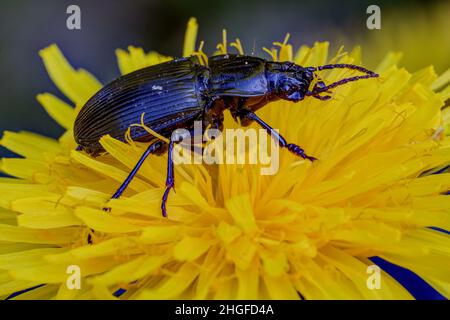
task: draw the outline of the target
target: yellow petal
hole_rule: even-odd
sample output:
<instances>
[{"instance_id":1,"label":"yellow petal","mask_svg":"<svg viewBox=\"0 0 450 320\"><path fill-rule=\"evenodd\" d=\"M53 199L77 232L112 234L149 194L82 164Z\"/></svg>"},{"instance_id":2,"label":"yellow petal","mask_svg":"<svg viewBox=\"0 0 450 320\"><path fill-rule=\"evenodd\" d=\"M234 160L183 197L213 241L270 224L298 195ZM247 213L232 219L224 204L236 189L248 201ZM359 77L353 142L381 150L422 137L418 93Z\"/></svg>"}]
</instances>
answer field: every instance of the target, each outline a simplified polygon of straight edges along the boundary
<instances>
[{"instance_id":1,"label":"yellow petal","mask_svg":"<svg viewBox=\"0 0 450 320\"><path fill-rule=\"evenodd\" d=\"M174 258L181 261L185 260L188 261L192 261L196 259L203 254L208 250L211 244L207 239L187 236L185 237L179 242L175 245L174 250Z\"/></svg>"},{"instance_id":2,"label":"yellow petal","mask_svg":"<svg viewBox=\"0 0 450 320\"><path fill-rule=\"evenodd\" d=\"M143 256L129 262L122 264L107 272L101 275L95 277L91 280L92 284L97 285L101 285L106 286L113 285L119 283L129 283L141 278L145 277L147 275L152 273L160 267L164 261L164 257L160 256Z\"/></svg>"},{"instance_id":3,"label":"yellow petal","mask_svg":"<svg viewBox=\"0 0 450 320\"><path fill-rule=\"evenodd\" d=\"M226 247L227 251L227 257L232 260L239 269L246 270L248 269L252 262L256 253L257 248L255 244L251 242L247 237L241 237L231 243Z\"/></svg>"},{"instance_id":4,"label":"yellow petal","mask_svg":"<svg viewBox=\"0 0 450 320\"><path fill-rule=\"evenodd\" d=\"M21 280L11 280L11 281L1 284L0 285L0 296L6 295L5 296L6 299L6 296L16 292L30 288L41 284L38 282L27 281Z\"/></svg>"},{"instance_id":5,"label":"yellow petal","mask_svg":"<svg viewBox=\"0 0 450 320\"><path fill-rule=\"evenodd\" d=\"M80 238L80 229L72 227L44 230L36 230L22 227L18 227L5 225L0 225L0 241L19 242L42 244L66 244L74 242Z\"/></svg>"},{"instance_id":6,"label":"yellow petal","mask_svg":"<svg viewBox=\"0 0 450 320\"><path fill-rule=\"evenodd\" d=\"M179 239L183 236L182 228L179 226L153 226L144 228L140 237L140 241L144 243L152 244L156 244L170 242L175 241Z\"/></svg>"},{"instance_id":7,"label":"yellow petal","mask_svg":"<svg viewBox=\"0 0 450 320\"><path fill-rule=\"evenodd\" d=\"M257 228L252 208L248 194L246 195L238 196L230 199L225 203L226 207L236 223L244 232L249 233L254 232Z\"/></svg>"},{"instance_id":8,"label":"yellow petal","mask_svg":"<svg viewBox=\"0 0 450 320\"><path fill-rule=\"evenodd\" d=\"M102 210L94 209L86 207L78 207L75 211L75 216L82 220L85 224L91 228L102 232L113 233L126 233L138 231L142 229L142 227L130 223L125 219L118 217L113 216Z\"/></svg>"},{"instance_id":9,"label":"yellow petal","mask_svg":"<svg viewBox=\"0 0 450 320\"><path fill-rule=\"evenodd\" d=\"M410 299L412 298L409 292L388 275L384 273L380 275L382 279L381 290L371 290L367 288L367 279L369 275L367 272L367 265L355 258L350 256L339 250L332 247L326 247L323 251L324 258L328 261L332 261L337 267L341 271L350 279L364 297L366 299Z\"/></svg>"},{"instance_id":10,"label":"yellow petal","mask_svg":"<svg viewBox=\"0 0 450 320\"><path fill-rule=\"evenodd\" d=\"M30 159L38 160L42 160L46 159L46 155L57 154L63 151L59 145L52 139L39 135L33 133L25 132L21 132L17 133L8 131L5 131L1 140L0 139L0 144L11 151L18 154Z\"/></svg>"},{"instance_id":11,"label":"yellow petal","mask_svg":"<svg viewBox=\"0 0 450 320\"><path fill-rule=\"evenodd\" d=\"M44 183L49 183L51 179L48 173L48 164L44 161L33 160L24 158L3 158L0 163L0 167L3 172L15 177L27 180L31 182Z\"/></svg>"},{"instance_id":12,"label":"yellow petal","mask_svg":"<svg viewBox=\"0 0 450 320\"><path fill-rule=\"evenodd\" d=\"M191 56L194 51L195 51L195 47L198 29L198 24L196 19L194 18L190 18L187 25L187 29L185 34L183 52L183 57Z\"/></svg>"},{"instance_id":13,"label":"yellow petal","mask_svg":"<svg viewBox=\"0 0 450 320\"><path fill-rule=\"evenodd\" d=\"M300 297L292 283L286 275L278 277L273 277L268 275L264 277L264 283L266 287L270 297L270 299L279 300L296 300L300 299Z\"/></svg>"},{"instance_id":14,"label":"yellow petal","mask_svg":"<svg viewBox=\"0 0 450 320\"><path fill-rule=\"evenodd\" d=\"M239 268L236 269L236 274L238 281L238 289L236 299L249 299L251 300L258 299L259 295L258 289L260 280L258 268L257 264L254 262L249 264L250 268L248 269L242 270Z\"/></svg>"},{"instance_id":15,"label":"yellow petal","mask_svg":"<svg viewBox=\"0 0 450 320\"><path fill-rule=\"evenodd\" d=\"M150 66L168 61L173 59L171 57L165 56L153 51L145 54L142 48L138 48L131 46L128 47L129 52L124 51L126 50L118 49L116 51L116 55L118 62L119 68L122 75Z\"/></svg>"},{"instance_id":16,"label":"yellow petal","mask_svg":"<svg viewBox=\"0 0 450 320\"><path fill-rule=\"evenodd\" d=\"M45 255L51 254L60 253L65 251L65 249L59 248L43 248L41 249L26 250L7 254L0 255L0 269L7 270L12 270L16 268L31 266L42 263L42 260Z\"/></svg>"},{"instance_id":17,"label":"yellow petal","mask_svg":"<svg viewBox=\"0 0 450 320\"><path fill-rule=\"evenodd\" d=\"M47 93L37 95L37 99L44 108L49 115L59 124L65 129L69 129L73 127L75 119L75 110L70 106L55 96Z\"/></svg>"},{"instance_id":18,"label":"yellow petal","mask_svg":"<svg viewBox=\"0 0 450 320\"><path fill-rule=\"evenodd\" d=\"M108 256L111 257L117 254L127 251L130 255L137 250L137 244L135 239L131 237L120 237L106 240L99 243L94 244L86 246L78 247L63 253L54 254L50 254L45 257L45 260L54 263L60 263L64 262L78 259L82 259L82 260Z\"/></svg>"},{"instance_id":19,"label":"yellow petal","mask_svg":"<svg viewBox=\"0 0 450 320\"><path fill-rule=\"evenodd\" d=\"M216 232L217 232L217 236L226 244L228 244L235 240L237 237L241 235L241 230L237 227L230 225L223 221L221 221L218 226Z\"/></svg>"},{"instance_id":20,"label":"yellow petal","mask_svg":"<svg viewBox=\"0 0 450 320\"><path fill-rule=\"evenodd\" d=\"M401 59L403 55L403 53L399 52L389 52L382 61L376 68L376 72L381 73L387 70L392 66L398 63Z\"/></svg>"},{"instance_id":21,"label":"yellow petal","mask_svg":"<svg viewBox=\"0 0 450 320\"><path fill-rule=\"evenodd\" d=\"M42 58L50 77L53 81L64 94L76 104L82 105L95 93L99 90L102 86L93 76L83 69L76 70L72 68L63 55L58 47L54 44L40 51L40 55Z\"/></svg>"},{"instance_id":22,"label":"yellow petal","mask_svg":"<svg viewBox=\"0 0 450 320\"><path fill-rule=\"evenodd\" d=\"M288 266L288 262L284 252L283 251L273 252L277 250L267 250L261 252L261 259L262 257L264 271L268 274L269 277L278 277L284 274L287 270Z\"/></svg>"},{"instance_id":23,"label":"yellow petal","mask_svg":"<svg viewBox=\"0 0 450 320\"><path fill-rule=\"evenodd\" d=\"M106 164L101 161L95 160L88 156L76 151L71 151L71 157L76 161L95 171L112 178L120 183L124 181L128 175L128 173L114 166ZM142 191L151 187L140 179L135 177L131 183L130 182L129 188L138 191Z\"/></svg>"},{"instance_id":24,"label":"yellow petal","mask_svg":"<svg viewBox=\"0 0 450 320\"><path fill-rule=\"evenodd\" d=\"M97 258L98 259L83 260L75 259L67 263L61 264L54 264L44 263L37 265L29 266L15 269L10 271L11 275L16 279L20 280L37 281L41 281L41 283L57 283L66 282L72 273L68 269L69 266L74 265L78 266L82 277L103 273L108 270L117 265L117 261L113 259Z\"/></svg>"},{"instance_id":25,"label":"yellow petal","mask_svg":"<svg viewBox=\"0 0 450 320\"><path fill-rule=\"evenodd\" d=\"M0 206L6 208L10 208L11 201L18 199L25 198L28 196L54 196L55 194L51 192L48 186L44 185L37 185L22 183L0 183L0 192L2 196L0 198Z\"/></svg>"},{"instance_id":26,"label":"yellow petal","mask_svg":"<svg viewBox=\"0 0 450 320\"><path fill-rule=\"evenodd\" d=\"M436 79L433 83L431 87L433 90L437 90L441 88L450 82L450 68L449 68Z\"/></svg>"},{"instance_id":27,"label":"yellow petal","mask_svg":"<svg viewBox=\"0 0 450 320\"><path fill-rule=\"evenodd\" d=\"M53 197L31 197L29 198L16 200L11 202L11 209L22 214L17 217L18 225L31 228L48 229L61 227L81 225L81 221L73 214L73 210L67 207L62 204L58 204L58 200Z\"/></svg>"},{"instance_id":28,"label":"yellow petal","mask_svg":"<svg viewBox=\"0 0 450 320\"><path fill-rule=\"evenodd\" d=\"M166 278L157 288L153 289L149 289L142 292L136 299L172 299L176 298L182 294L191 284L197 276L199 272L198 268L192 264L188 263L184 263L179 269L176 273L171 276Z\"/></svg>"}]
</instances>

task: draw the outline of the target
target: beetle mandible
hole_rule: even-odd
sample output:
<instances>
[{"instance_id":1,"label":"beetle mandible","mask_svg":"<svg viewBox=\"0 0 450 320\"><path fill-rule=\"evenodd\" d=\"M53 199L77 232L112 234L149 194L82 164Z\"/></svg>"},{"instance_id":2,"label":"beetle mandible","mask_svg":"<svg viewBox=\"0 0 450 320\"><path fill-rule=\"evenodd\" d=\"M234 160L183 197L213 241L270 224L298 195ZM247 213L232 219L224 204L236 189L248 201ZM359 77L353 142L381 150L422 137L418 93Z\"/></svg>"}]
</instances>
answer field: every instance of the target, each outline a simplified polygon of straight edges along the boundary
<instances>
[{"instance_id":1,"label":"beetle mandible","mask_svg":"<svg viewBox=\"0 0 450 320\"><path fill-rule=\"evenodd\" d=\"M297 102L309 96L322 100L330 99L329 90L349 82L379 76L376 73L359 66L350 64L332 64L315 67L303 67L290 62L275 62L252 56L226 54L211 57L207 66L200 64L197 57L182 58L137 70L118 78L98 91L82 108L76 118L74 128L74 135L78 146L77 150L83 150L95 157L104 151L99 141L102 136L108 134L114 138L123 141L126 132L132 124L139 123L141 115L145 112L144 124L159 134L169 139L167 143L153 136L142 128L134 127L130 134L132 140L149 142L150 144L128 176L111 198L119 198L125 190L149 154L161 154L168 151L168 162L165 192L162 197L161 209L163 216L167 217L166 204L170 190L174 187L174 168L172 156L174 143L180 142L170 138L173 131L179 128L192 129L195 121L202 121L203 128L215 128L221 130L223 126L223 112L229 110L233 118L240 121L241 125L247 126L254 121L264 128L278 141L280 146L301 157L313 161L317 159L306 154L300 146L290 143L254 113L268 103L280 99ZM364 74L343 79L327 85L322 81L317 81L311 90L310 85L315 78L315 71L344 68L356 70Z\"/></svg>"}]
</instances>

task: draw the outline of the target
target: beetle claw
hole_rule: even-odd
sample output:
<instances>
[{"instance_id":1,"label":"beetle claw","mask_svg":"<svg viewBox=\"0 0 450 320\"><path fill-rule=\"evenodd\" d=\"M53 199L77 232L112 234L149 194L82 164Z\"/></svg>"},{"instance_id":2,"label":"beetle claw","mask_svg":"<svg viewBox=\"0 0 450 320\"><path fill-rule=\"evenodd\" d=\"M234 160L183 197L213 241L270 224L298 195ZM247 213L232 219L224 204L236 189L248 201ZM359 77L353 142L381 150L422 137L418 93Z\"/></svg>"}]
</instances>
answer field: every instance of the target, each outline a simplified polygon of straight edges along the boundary
<instances>
[{"instance_id":1,"label":"beetle claw","mask_svg":"<svg viewBox=\"0 0 450 320\"><path fill-rule=\"evenodd\" d=\"M309 156L305 154L301 155L300 155L303 159L307 159L312 162L317 161L315 160L319 160L317 158L310 156Z\"/></svg>"},{"instance_id":2,"label":"beetle claw","mask_svg":"<svg viewBox=\"0 0 450 320\"><path fill-rule=\"evenodd\" d=\"M303 159L307 159L311 161L312 162L318 160L317 158L310 156L307 155L301 147L295 144L289 143L291 144L287 144L286 147L289 151L298 156L302 157Z\"/></svg>"},{"instance_id":3,"label":"beetle claw","mask_svg":"<svg viewBox=\"0 0 450 320\"><path fill-rule=\"evenodd\" d=\"M169 193L171 189L174 189L174 184L172 183L167 185L164 193L162 199L161 209L162 215L163 217L167 217L167 212L166 205Z\"/></svg>"}]
</instances>

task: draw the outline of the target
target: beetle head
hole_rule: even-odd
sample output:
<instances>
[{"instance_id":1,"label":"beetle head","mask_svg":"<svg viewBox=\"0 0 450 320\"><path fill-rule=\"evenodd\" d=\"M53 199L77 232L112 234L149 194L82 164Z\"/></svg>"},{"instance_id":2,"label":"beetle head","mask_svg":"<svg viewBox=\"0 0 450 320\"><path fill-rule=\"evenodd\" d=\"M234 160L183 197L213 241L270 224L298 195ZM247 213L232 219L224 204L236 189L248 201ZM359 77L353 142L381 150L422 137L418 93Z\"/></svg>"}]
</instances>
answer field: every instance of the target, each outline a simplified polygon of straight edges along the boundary
<instances>
[{"instance_id":1,"label":"beetle head","mask_svg":"<svg viewBox=\"0 0 450 320\"><path fill-rule=\"evenodd\" d=\"M291 62L270 62L267 66L267 73L271 92L281 99L296 102L304 99L305 96L310 96L322 100L327 100L332 97L328 95L320 95L323 93L332 93L328 90L349 82L367 78L378 77L378 74L359 66L348 64L333 64L316 67L302 67ZM356 70L364 73L364 75L356 76L342 79L333 83L327 85L321 80L316 81L314 87L310 88L311 84L316 77L315 71L327 70L337 68L342 68Z\"/></svg>"},{"instance_id":2,"label":"beetle head","mask_svg":"<svg viewBox=\"0 0 450 320\"><path fill-rule=\"evenodd\" d=\"M269 82L271 87L271 91L280 99L297 102L303 99L306 95L310 84L314 77L313 69L304 68L290 62L270 62L268 69L269 73L268 74Z\"/></svg>"}]
</instances>

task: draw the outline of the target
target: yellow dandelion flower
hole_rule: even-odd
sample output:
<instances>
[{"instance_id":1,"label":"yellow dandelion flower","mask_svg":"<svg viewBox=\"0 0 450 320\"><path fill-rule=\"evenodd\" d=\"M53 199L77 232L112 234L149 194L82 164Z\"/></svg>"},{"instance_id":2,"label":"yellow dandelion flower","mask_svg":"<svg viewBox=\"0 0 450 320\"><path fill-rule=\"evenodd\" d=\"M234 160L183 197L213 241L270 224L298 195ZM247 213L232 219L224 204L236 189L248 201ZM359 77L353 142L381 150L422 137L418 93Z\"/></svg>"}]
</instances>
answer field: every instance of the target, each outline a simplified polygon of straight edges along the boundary
<instances>
[{"instance_id":1,"label":"yellow dandelion flower","mask_svg":"<svg viewBox=\"0 0 450 320\"><path fill-rule=\"evenodd\" d=\"M40 52L50 77L71 102L67 103L48 92L37 97L45 109L66 131L58 141L28 132L5 132L0 144L22 157L1 160L1 171L15 178L0 178L0 297L7 297L18 291L35 288L19 295L15 299L117 299L122 288L120 299L409 299L414 298L393 276L381 269L380 288L369 288L368 279L374 256L412 271L445 297L450 297L450 237L428 226L449 230L450 197L444 195L450 188L450 173L425 174L450 163L450 138L443 134L444 123L441 108L450 96L448 73L439 78L430 67L413 74L397 67L391 55L379 65L380 78L352 83L338 88L330 101L307 99L297 104L282 101L274 102L259 111L258 115L321 160L313 163L299 159L288 152L280 152L280 170L273 176L259 175L261 165L226 164L213 166L180 164L175 167L177 188L168 201L170 218L161 217L160 203L165 184L166 156L150 156L122 198L109 201L111 212L106 214L102 209L117 186L123 181L146 147L143 143L123 143L105 135L100 142L108 154L95 158L74 150L73 125L77 111L102 86L90 73L70 66L55 44ZM329 58L328 43L322 42L310 47L302 46L295 54L286 40L269 50L275 59L292 60L299 65L312 66L333 62L360 64L360 53L358 49ZM170 59L155 52L146 54L140 47L116 51L122 74ZM193 54L198 24L192 19L186 34L184 54ZM324 81L334 81L349 71L333 70L323 76ZM224 127L238 127L227 114ZM80 282L70 282L78 269ZM219 50L228 50L225 39ZM243 50L238 39L233 47Z\"/></svg>"}]
</instances>

